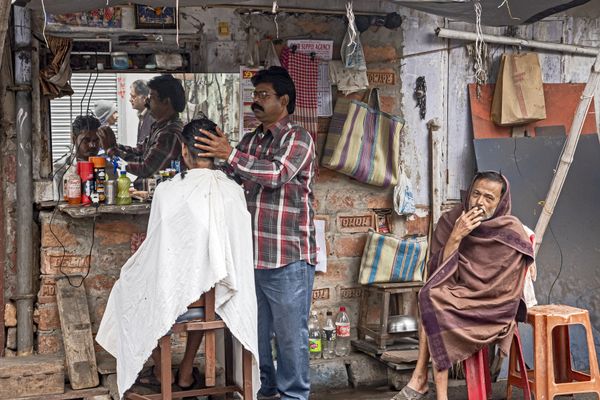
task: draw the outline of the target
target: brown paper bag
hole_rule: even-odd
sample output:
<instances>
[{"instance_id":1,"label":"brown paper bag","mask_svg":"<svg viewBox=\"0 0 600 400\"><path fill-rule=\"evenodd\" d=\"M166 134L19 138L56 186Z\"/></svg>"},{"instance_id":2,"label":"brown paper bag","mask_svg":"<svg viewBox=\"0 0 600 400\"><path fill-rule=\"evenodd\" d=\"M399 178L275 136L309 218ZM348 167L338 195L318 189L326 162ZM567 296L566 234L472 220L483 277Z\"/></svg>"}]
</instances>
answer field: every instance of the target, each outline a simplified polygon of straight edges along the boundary
<instances>
[{"instance_id":1,"label":"brown paper bag","mask_svg":"<svg viewBox=\"0 0 600 400\"><path fill-rule=\"evenodd\" d=\"M497 124L502 126L517 125L545 119L546 112L542 78L538 55L534 53L522 53L520 54L503 54L497 81L492 102L491 119Z\"/></svg>"}]
</instances>

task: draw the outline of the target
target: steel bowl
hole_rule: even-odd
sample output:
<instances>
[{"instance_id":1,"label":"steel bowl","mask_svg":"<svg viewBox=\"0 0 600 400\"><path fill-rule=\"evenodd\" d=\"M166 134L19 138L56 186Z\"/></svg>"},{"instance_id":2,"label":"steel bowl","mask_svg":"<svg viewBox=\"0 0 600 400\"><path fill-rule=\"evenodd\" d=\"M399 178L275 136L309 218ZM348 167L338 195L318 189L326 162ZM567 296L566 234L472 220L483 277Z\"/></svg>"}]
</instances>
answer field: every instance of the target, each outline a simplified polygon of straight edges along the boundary
<instances>
[{"instance_id":1,"label":"steel bowl","mask_svg":"<svg viewBox=\"0 0 600 400\"><path fill-rule=\"evenodd\" d=\"M417 331L417 319L409 315L395 315L388 318L388 333L412 332Z\"/></svg>"}]
</instances>

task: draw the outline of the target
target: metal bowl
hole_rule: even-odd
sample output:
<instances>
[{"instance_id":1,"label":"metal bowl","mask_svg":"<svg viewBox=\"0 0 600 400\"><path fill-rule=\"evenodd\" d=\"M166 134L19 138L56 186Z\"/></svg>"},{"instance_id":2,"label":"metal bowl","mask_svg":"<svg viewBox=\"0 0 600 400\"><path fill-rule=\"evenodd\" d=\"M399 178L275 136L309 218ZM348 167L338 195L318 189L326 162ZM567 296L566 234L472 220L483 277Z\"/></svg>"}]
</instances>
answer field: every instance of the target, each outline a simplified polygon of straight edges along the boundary
<instances>
[{"instance_id":1,"label":"metal bowl","mask_svg":"<svg viewBox=\"0 0 600 400\"><path fill-rule=\"evenodd\" d=\"M417 320L413 317L409 315L395 315L388 318L388 333L412 332L417 331Z\"/></svg>"}]
</instances>

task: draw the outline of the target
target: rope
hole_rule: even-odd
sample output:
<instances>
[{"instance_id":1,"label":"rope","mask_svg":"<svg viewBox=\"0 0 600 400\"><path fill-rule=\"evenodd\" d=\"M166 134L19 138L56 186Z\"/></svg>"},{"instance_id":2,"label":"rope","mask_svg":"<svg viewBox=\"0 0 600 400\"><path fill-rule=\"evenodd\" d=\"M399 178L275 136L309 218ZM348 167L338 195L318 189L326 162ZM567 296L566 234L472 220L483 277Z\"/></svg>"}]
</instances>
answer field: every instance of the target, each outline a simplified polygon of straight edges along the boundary
<instances>
[{"instance_id":1,"label":"rope","mask_svg":"<svg viewBox=\"0 0 600 400\"><path fill-rule=\"evenodd\" d=\"M47 24L47 13L45 7L44 0L41 0L41 3L44 16L44 24L42 32L43 37L48 48L49 48L49 46L47 38L45 32Z\"/></svg>"},{"instance_id":2,"label":"rope","mask_svg":"<svg viewBox=\"0 0 600 400\"><path fill-rule=\"evenodd\" d=\"M476 34L477 36L475 44L475 61L474 65L475 73L475 78L477 85L478 98L480 91L480 86L486 83L487 79L487 64L484 60L487 54L487 45L483 38L483 32L481 22L482 8L480 3L478 0L474 5L476 20Z\"/></svg>"},{"instance_id":3,"label":"rope","mask_svg":"<svg viewBox=\"0 0 600 400\"><path fill-rule=\"evenodd\" d=\"M521 18L515 17L512 15L510 7L509 2L508 0L503 0L503 2L497 7L500 8L505 5L506 5L508 13L510 18L514 20L518 20Z\"/></svg>"},{"instance_id":4,"label":"rope","mask_svg":"<svg viewBox=\"0 0 600 400\"><path fill-rule=\"evenodd\" d=\"M346 16L348 20L348 35L350 40L347 45L348 47L352 46L352 51L347 55L349 56L353 54L356 50L357 46L356 38L357 34L355 22L355 17L353 11L353 4L350 0L346 5Z\"/></svg>"},{"instance_id":5,"label":"rope","mask_svg":"<svg viewBox=\"0 0 600 400\"><path fill-rule=\"evenodd\" d=\"M276 39L279 39L279 27L277 19L278 19L278 14L277 12L279 7L277 1L273 1L272 12L274 15L274 22L276 30Z\"/></svg>"},{"instance_id":6,"label":"rope","mask_svg":"<svg viewBox=\"0 0 600 400\"><path fill-rule=\"evenodd\" d=\"M180 46L179 39L179 0L176 0L176 17L175 15L176 21L176 43L179 49Z\"/></svg>"}]
</instances>

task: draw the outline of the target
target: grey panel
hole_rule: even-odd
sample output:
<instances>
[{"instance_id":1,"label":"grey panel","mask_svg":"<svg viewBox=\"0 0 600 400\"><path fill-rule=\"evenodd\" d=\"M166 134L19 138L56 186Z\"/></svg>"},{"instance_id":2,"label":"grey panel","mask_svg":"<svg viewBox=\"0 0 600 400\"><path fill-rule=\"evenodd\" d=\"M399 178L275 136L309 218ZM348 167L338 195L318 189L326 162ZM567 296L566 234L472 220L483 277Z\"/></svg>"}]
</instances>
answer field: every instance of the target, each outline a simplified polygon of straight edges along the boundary
<instances>
[{"instance_id":1,"label":"grey panel","mask_svg":"<svg viewBox=\"0 0 600 400\"><path fill-rule=\"evenodd\" d=\"M600 196L600 145L597 135L584 135L580 139L572 164L537 258L538 278L534 285L539 304L547 304L548 294L562 266L562 270L552 289L550 303L565 304L589 310L594 330L596 349L600 354L600 234L600 213L598 207ZM541 210L540 202L545 199L566 137L538 137L534 138L500 139L486 139L474 140L478 170L499 170L509 179L511 186L513 214L529 227L534 228ZM582 329L572 329L572 348L576 367L586 368L587 362L585 339Z\"/></svg>"}]
</instances>

